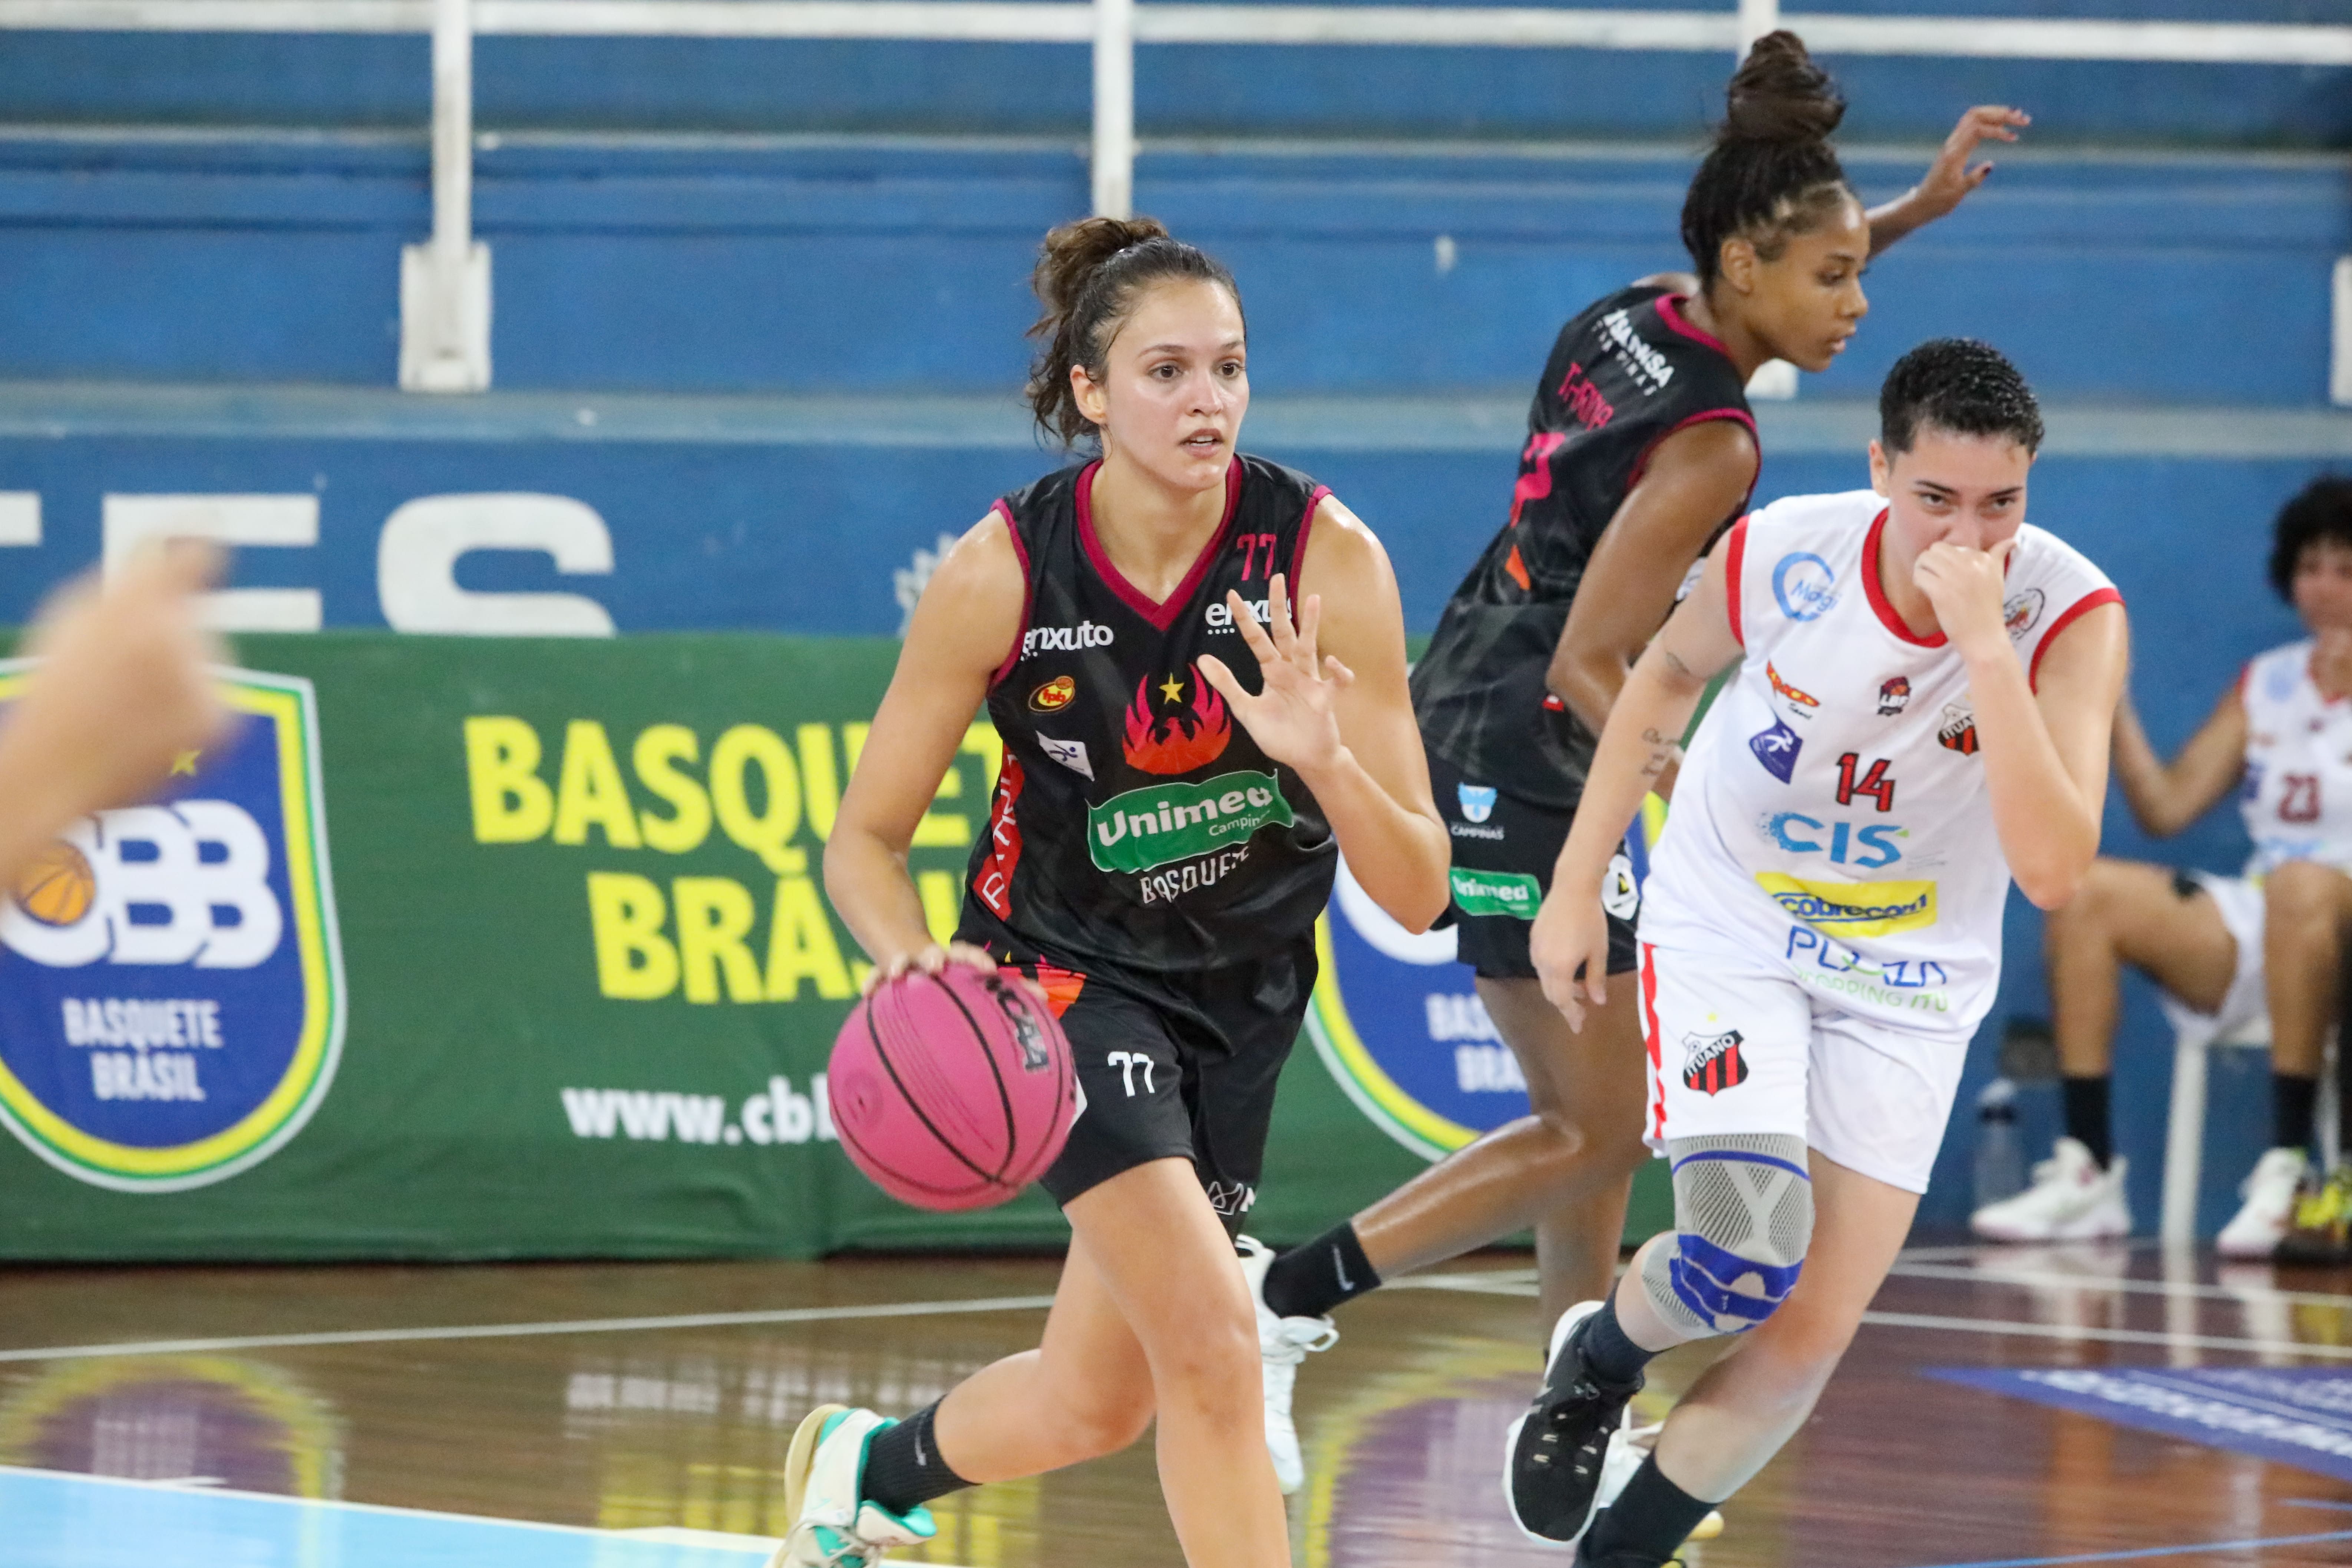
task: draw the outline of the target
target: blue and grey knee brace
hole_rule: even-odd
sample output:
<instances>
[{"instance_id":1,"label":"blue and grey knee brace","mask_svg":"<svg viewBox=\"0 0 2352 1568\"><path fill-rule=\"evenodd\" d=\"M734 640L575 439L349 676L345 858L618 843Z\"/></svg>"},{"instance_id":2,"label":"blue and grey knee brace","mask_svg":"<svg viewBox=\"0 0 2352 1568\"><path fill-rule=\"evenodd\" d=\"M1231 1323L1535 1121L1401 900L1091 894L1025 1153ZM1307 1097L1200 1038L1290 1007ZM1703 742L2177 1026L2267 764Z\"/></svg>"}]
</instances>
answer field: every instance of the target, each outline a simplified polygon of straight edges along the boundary
<instances>
[{"instance_id":1,"label":"blue and grey knee brace","mask_svg":"<svg viewBox=\"0 0 2352 1568\"><path fill-rule=\"evenodd\" d=\"M1794 1136L1759 1134L1671 1140L1667 1145L1675 1198L1677 1233L1667 1245L1649 1250L1641 1279L1647 1299L1664 1319L1695 1338L1742 1332L1767 1320L1795 1288L1814 1225L1805 1142Z\"/></svg>"}]
</instances>

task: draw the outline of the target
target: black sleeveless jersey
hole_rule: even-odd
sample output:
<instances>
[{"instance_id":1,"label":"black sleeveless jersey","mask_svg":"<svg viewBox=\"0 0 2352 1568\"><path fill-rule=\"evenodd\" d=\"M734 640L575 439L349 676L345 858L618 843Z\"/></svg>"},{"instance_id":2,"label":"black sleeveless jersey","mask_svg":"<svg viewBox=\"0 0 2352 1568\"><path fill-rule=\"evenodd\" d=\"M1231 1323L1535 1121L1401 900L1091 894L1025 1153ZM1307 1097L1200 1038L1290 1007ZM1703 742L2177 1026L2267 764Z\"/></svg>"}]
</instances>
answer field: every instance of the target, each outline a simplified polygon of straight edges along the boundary
<instances>
[{"instance_id":1,"label":"black sleeveless jersey","mask_svg":"<svg viewBox=\"0 0 2352 1568\"><path fill-rule=\"evenodd\" d=\"M1295 773L1267 758L1197 668L1201 654L1213 653L1253 691L1260 689L1259 667L1234 624L1225 595L1236 590L1263 620L1273 574L1295 584L1315 510L1327 491L1303 474L1244 455L1230 466L1224 520L1181 585L1157 605L1120 576L1094 534L1087 500L1096 464L1056 471L998 503L1026 570L1027 603L1021 638L992 681L986 707L1005 745L988 833L974 847L961 924L963 939L1073 966L1170 977L1261 960L1292 948L1312 966L1312 929L1334 882L1337 847L1318 805Z\"/></svg>"},{"instance_id":2,"label":"black sleeveless jersey","mask_svg":"<svg viewBox=\"0 0 2352 1568\"><path fill-rule=\"evenodd\" d=\"M1426 746L1475 780L1541 806L1573 810L1597 740L1549 690L1545 678L1584 570L1604 530L1663 438L1685 426L1717 418L1753 425L1737 369L1721 345L1682 317L1679 299L1656 287L1636 287L1602 299L1566 324L1557 341L1535 398L1508 519L1450 599L1412 681L1415 712Z\"/></svg>"}]
</instances>

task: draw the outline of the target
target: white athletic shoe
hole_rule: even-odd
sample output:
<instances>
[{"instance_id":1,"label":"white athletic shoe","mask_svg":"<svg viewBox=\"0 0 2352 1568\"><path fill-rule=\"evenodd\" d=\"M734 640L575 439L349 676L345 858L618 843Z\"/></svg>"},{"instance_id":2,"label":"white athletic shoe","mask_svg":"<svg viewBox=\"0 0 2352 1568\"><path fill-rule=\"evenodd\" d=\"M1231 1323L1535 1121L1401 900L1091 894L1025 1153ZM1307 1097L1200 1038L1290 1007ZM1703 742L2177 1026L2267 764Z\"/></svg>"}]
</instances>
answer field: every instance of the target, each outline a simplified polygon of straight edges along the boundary
<instances>
[{"instance_id":1,"label":"white athletic shoe","mask_svg":"<svg viewBox=\"0 0 2352 1568\"><path fill-rule=\"evenodd\" d=\"M1664 1428L1664 1421L1639 1427L1623 1427L1611 1433L1593 1511L1595 1519L1616 1500L1655 1447ZM1725 1519L1719 1510L1711 1510L1686 1539L1700 1542L1719 1537L1725 1528Z\"/></svg>"},{"instance_id":2,"label":"white athletic shoe","mask_svg":"<svg viewBox=\"0 0 2352 1568\"><path fill-rule=\"evenodd\" d=\"M2310 1171L2304 1151L2294 1148L2272 1148L2263 1154L2241 1186L2242 1207L2217 1237L2216 1247L2221 1257L2245 1259L2267 1259L2273 1257L2294 1222L2297 1196Z\"/></svg>"},{"instance_id":3,"label":"white athletic shoe","mask_svg":"<svg viewBox=\"0 0 2352 1568\"><path fill-rule=\"evenodd\" d=\"M1253 1237L1241 1237L1235 1241L1242 1268L1254 1304L1262 1362L1265 1441L1282 1494L1295 1494L1304 1484L1303 1458L1292 1415L1292 1400L1297 1369L1307 1354L1328 1349L1339 1336L1329 1317L1280 1317L1272 1311L1264 1300L1264 1280L1276 1254Z\"/></svg>"},{"instance_id":4,"label":"white athletic shoe","mask_svg":"<svg viewBox=\"0 0 2352 1568\"><path fill-rule=\"evenodd\" d=\"M1978 1210L1970 1216L1970 1229L1981 1237L2002 1242L2033 1242L2112 1238L2128 1236L2133 1226L2123 1192L2127 1162L2118 1155L2103 1173L2085 1144L2063 1136L2057 1142L2053 1157L2033 1166L2032 1184L2023 1193Z\"/></svg>"},{"instance_id":5,"label":"white athletic shoe","mask_svg":"<svg viewBox=\"0 0 2352 1568\"><path fill-rule=\"evenodd\" d=\"M919 1505L902 1517L858 1496L869 1441L876 1432L893 1424L871 1411L827 1404L811 1412L797 1427L787 1455L785 1473L788 1527L784 1542L769 1560L768 1568L866 1568L881 1562L887 1548L919 1545L937 1532L929 1510Z\"/></svg>"}]
</instances>

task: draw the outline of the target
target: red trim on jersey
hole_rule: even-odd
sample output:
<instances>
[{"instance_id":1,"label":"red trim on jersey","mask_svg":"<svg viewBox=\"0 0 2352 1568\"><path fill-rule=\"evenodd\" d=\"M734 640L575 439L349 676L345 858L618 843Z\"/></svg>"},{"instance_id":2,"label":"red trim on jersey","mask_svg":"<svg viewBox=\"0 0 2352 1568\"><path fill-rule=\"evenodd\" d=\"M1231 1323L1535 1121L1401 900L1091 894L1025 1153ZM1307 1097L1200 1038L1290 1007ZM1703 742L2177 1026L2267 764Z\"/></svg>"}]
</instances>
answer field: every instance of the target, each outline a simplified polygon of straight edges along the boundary
<instances>
[{"instance_id":1,"label":"red trim on jersey","mask_svg":"<svg viewBox=\"0 0 2352 1568\"><path fill-rule=\"evenodd\" d=\"M1656 1014L1655 950L1654 944L1639 944L1639 1000L1646 1048L1652 1071L1653 1091L1651 1098L1654 1110L1653 1135L1663 1142L1664 1135L1664 1087L1663 1075L1661 1031Z\"/></svg>"},{"instance_id":2,"label":"red trim on jersey","mask_svg":"<svg viewBox=\"0 0 2352 1568\"><path fill-rule=\"evenodd\" d=\"M1683 429L1701 423L1721 420L1736 421L1745 426L1758 447L1758 473L1752 474L1747 496L1743 497L1741 507L1745 508L1760 474L1760 440L1752 416L1745 409L1727 406L1689 416L1651 441L1639 456L1627 483L1628 493L1639 484L1645 474L1650 459L1659 445Z\"/></svg>"},{"instance_id":3,"label":"red trim on jersey","mask_svg":"<svg viewBox=\"0 0 2352 1568\"><path fill-rule=\"evenodd\" d=\"M1727 608L1730 632L1736 643L1745 647L1742 623L1742 591L1746 527L1749 518L1742 516L1728 532L1725 541L1727 576Z\"/></svg>"},{"instance_id":4,"label":"red trim on jersey","mask_svg":"<svg viewBox=\"0 0 2352 1568\"><path fill-rule=\"evenodd\" d=\"M2038 692L2038 670L2043 656L2061 632L2074 621L2090 610L2106 604L2122 605L2124 601L2119 591L2112 586L2105 586L2095 590L2072 605L2053 620L2037 646L2029 666L2029 686Z\"/></svg>"},{"instance_id":5,"label":"red trim on jersey","mask_svg":"<svg viewBox=\"0 0 2352 1568\"><path fill-rule=\"evenodd\" d=\"M1303 562L1309 534L1322 501L1333 493L1328 486L1318 486L1309 497L1299 526L1287 583L1288 595L1293 605L1293 621L1296 625L1296 606L1302 597Z\"/></svg>"},{"instance_id":6,"label":"red trim on jersey","mask_svg":"<svg viewBox=\"0 0 2352 1568\"><path fill-rule=\"evenodd\" d=\"M1031 575L1028 552L1006 502L1001 499L992 508L992 512L1002 516L1024 574L1024 597L1021 621L1005 658L991 676L987 686L991 691L1006 678L1019 661L1024 640L1030 625L1034 605L1034 581Z\"/></svg>"},{"instance_id":7,"label":"red trim on jersey","mask_svg":"<svg viewBox=\"0 0 2352 1568\"><path fill-rule=\"evenodd\" d=\"M1715 351L1727 359L1731 358L1730 351L1721 341L1694 325L1682 313L1679 303L1687 300L1688 296L1670 293L1657 297L1654 302L1660 319L1672 330Z\"/></svg>"},{"instance_id":8,"label":"red trim on jersey","mask_svg":"<svg viewBox=\"0 0 2352 1568\"><path fill-rule=\"evenodd\" d=\"M1024 773L1018 758L1008 754L1003 760L989 827L990 849L972 877L972 892L1001 920L1012 919L1011 889L1023 849L1023 835L1014 812L1025 782Z\"/></svg>"},{"instance_id":9,"label":"red trim on jersey","mask_svg":"<svg viewBox=\"0 0 2352 1568\"><path fill-rule=\"evenodd\" d=\"M1237 508L1243 466L1237 457L1231 462L1226 479L1226 505L1217 530L1195 560L1184 579L1165 601L1154 601L1133 585L1118 570L1101 546L1093 525L1090 500L1091 484L1101 465L1100 459L1088 465L1076 479L1076 495L1079 538L1088 560L1101 579L1129 606L1160 631L1167 630L1192 598L1221 552Z\"/></svg>"},{"instance_id":10,"label":"red trim on jersey","mask_svg":"<svg viewBox=\"0 0 2352 1568\"><path fill-rule=\"evenodd\" d=\"M1889 518L1889 510L1883 508L1870 527L1863 548L1861 571L1868 601L1884 626L1902 642L1916 647L1939 647L1946 646L1948 638L1940 631L1929 637L1922 637L1912 631L1888 600L1881 582L1880 566L1883 533Z\"/></svg>"}]
</instances>

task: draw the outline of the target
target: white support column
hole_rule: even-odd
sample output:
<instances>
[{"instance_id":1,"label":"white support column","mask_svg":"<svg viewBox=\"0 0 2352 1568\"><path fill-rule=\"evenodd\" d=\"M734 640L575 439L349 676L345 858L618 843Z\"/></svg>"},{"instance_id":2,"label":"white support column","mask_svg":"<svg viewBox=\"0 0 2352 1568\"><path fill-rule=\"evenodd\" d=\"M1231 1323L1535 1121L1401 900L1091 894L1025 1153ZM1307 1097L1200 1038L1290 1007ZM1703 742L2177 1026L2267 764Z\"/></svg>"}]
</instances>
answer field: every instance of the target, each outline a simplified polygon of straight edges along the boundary
<instances>
[{"instance_id":1,"label":"white support column","mask_svg":"<svg viewBox=\"0 0 2352 1568\"><path fill-rule=\"evenodd\" d=\"M449 393L484 391L489 386L490 264L488 247L471 235L473 26L471 0L435 0L432 58L434 86L432 137L433 235L428 244L404 247L402 258L402 340L398 379L403 390Z\"/></svg>"},{"instance_id":2,"label":"white support column","mask_svg":"<svg viewBox=\"0 0 2352 1568\"><path fill-rule=\"evenodd\" d=\"M1134 0L1093 0L1095 27L1093 49L1093 133L1091 161L1092 207L1095 215L1125 218L1132 215L1135 148L1134 114Z\"/></svg>"},{"instance_id":3,"label":"white support column","mask_svg":"<svg viewBox=\"0 0 2352 1568\"><path fill-rule=\"evenodd\" d=\"M1755 40L1781 26L1780 0L1738 0L1739 55L1743 59Z\"/></svg>"},{"instance_id":4,"label":"white support column","mask_svg":"<svg viewBox=\"0 0 2352 1568\"><path fill-rule=\"evenodd\" d=\"M2352 256L2338 258L2333 272L2332 323L2333 327L2330 384L2331 402L2340 406L2352 406Z\"/></svg>"}]
</instances>

